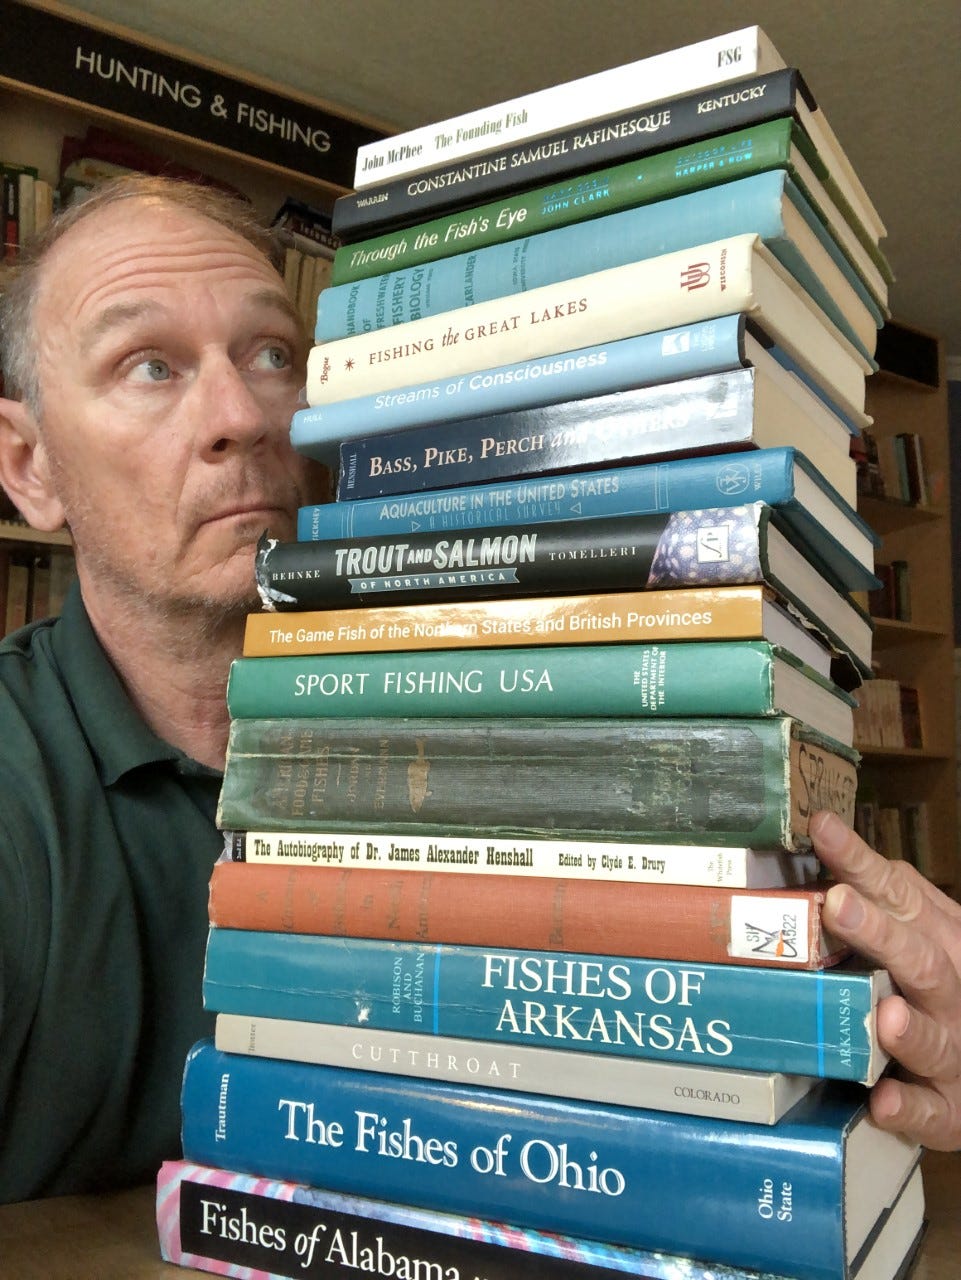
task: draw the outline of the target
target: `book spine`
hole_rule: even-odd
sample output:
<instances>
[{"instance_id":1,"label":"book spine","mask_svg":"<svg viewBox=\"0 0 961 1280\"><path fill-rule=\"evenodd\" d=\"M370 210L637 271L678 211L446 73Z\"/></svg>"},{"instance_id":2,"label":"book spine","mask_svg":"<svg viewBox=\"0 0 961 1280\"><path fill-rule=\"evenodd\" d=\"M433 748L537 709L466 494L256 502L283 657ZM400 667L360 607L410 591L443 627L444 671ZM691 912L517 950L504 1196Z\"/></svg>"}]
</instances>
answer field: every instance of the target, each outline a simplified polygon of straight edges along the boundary
<instances>
[{"instance_id":1,"label":"book spine","mask_svg":"<svg viewBox=\"0 0 961 1280\"><path fill-rule=\"evenodd\" d=\"M486 1280L516 1280L519 1264L540 1280L605 1280L624 1273L653 1280L676 1280L680 1264L689 1280L778 1280L721 1264L710 1264L709 1270L673 1256L494 1222L470 1215L458 1215L335 1193L301 1183L262 1178L181 1160L164 1162L158 1175L157 1220L160 1251L166 1261L223 1275L243 1275L246 1280L353 1280L360 1272L385 1276L484 1276Z\"/></svg>"},{"instance_id":2,"label":"book spine","mask_svg":"<svg viewBox=\"0 0 961 1280\"><path fill-rule=\"evenodd\" d=\"M271 866L341 866L356 864L366 868L567 879L612 880L616 882L712 885L734 888L756 888L804 885L817 879L819 865L814 854L787 854L777 851L690 845L680 846L526 838L522 841L473 836L434 838L407 833L366 831L362 834L326 831L316 832L225 831L225 867L235 862ZM222 893L236 881L238 893L246 893L251 881L238 880L239 871L214 870ZM234 928L230 916L221 922Z\"/></svg>"},{"instance_id":3,"label":"book spine","mask_svg":"<svg viewBox=\"0 0 961 1280\"><path fill-rule=\"evenodd\" d=\"M320 343L393 327L471 305L476 306L596 272L682 250L725 236L756 233L766 242L786 235L780 205L784 179L781 173L756 175L658 202L547 230L519 239L327 289L318 300L315 340Z\"/></svg>"},{"instance_id":4,"label":"book spine","mask_svg":"<svg viewBox=\"0 0 961 1280\"><path fill-rule=\"evenodd\" d=\"M891 990L873 970L749 967L732 960L717 962L566 951L561 963L555 950L499 948L345 936L334 932L254 929L214 924L209 935L203 991L205 1006L216 1013L320 1023L359 1030L418 1034L426 1045L435 1036L568 1052L571 1056L769 1071L867 1082L879 1073L886 1061L877 1044L875 1017L879 993ZM751 892L743 896L709 889L673 890L661 886L628 891L638 912L637 946L647 943L659 897L664 901L664 934L687 900L702 922L713 907L721 922L735 915L731 904L740 896L761 921L783 908L797 935L809 928L812 895ZM303 896L325 894L342 874L291 868L266 891L274 903L286 889L300 914ZM251 875L250 894L263 890L267 875ZM219 910L220 885L214 880L213 901ZM304 905L302 914L330 914Z\"/></svg>"},{"instance_id":5,"label":"book spine","mask_svg":"<svg viewBox=\"0 0 961 1280\"><path fill-rule=\"evenodd\" d=\"M279 611L365 606L370 602L424 602L551 593L722 585L772 581L765 573L767 517L772 509L753 504L659 514L508 526L490 533L386 535L373 539L320 542L281 542L263 537L255 557L255 574L260 599Z\"/></svg>"},{"instance_id":6,"label":"book spine","mask_svg":"<svg viewBox=\"0 0 961 1280\"><path fill-rule=\"evenodd\" d=\"M787 1108L813 1086L814 1077L791 1076L770 1072L746 1072L715 1065L679 1064L587 1054L517 1045L505 1048L473 1039L373 1030L285 1019L220 1013L216 1019L215 1045L222 1051L352 1069L363 1069L459 1084L498 1085L511 1091L534 1093L763 1124L775 1124Z\"/></svg>"},{"instance_id":7,"label":"book spine","mask_svg":"<svg viewBox=\"0 0 961 1280\"><path fill-rule=\"evenodd\" d=\"M817 808L830 807L852 824L856 783L855 753L823 744L790 719L602 719L453 717L433 719L239 719L232 721L217 820L221 829L408 829L425 834L555 835L559 837L683 844L691 842L792 850L807 843L807 820Z\"/></svg>"},{"instance_id":8,"label":"book spine","mask_svg":"<svg viewBox=\"0 0 961 1280\"><path fill-rule=\"evenodd\" d=\"M232 718L509 715L645 717L650 716L766 716L777 710L774 694L774 650L765 642L693 642L672 644L563 646L419 653L415 651L365 655L325 655L278 658L240 657L231 665L226 696Z\"/></svg>"},{"instance_id":9,"label":"book spine","mask_svg":"<svg viewBox=\"0 0 961 1280\"><path fill-rule=\"evenodd\" d=\"M848 950L824 935L820 921L824 890L814 886L766 891L564 878L522 877L499 883L494 877L359 867L286 867L285 892L309 873L310 902L300 897L281 905L275 876L266 884L271 866L244 867L266 894L261 905L229 894L223 933L251 930L258 934L325 935L360 940L466 947L596 953L601 945L605 954L631 959L641 952L652 960L814 971L842 960ZM222 1004L219 996L215 1010L316 1019L294 1003L268 1007ZM211 905L212 925L223 919L219 906ZM399 844L395 852L399 859L407 845ZM627 864L638 855L625 852Z\"/></svg>"},{"instance_id":10,"label":"book spine","mask_svg":"<svg viewBox=\"0 0 961 1280\"><path fill-rule=\"evenodd\" d=\"M482 1204L489 1215L544 1230L562 1230L641 1247L677 1251L755 1267L781 1265L787 1256L799 1280L828 1280L844 1273L844 1138L841 1117L834 1132L799 1121L770 1127L676 1115L666 1125L661 1113L490 1091L490 1106L477 1107L474 1088L222 1053L203 1041L187 1058L182 1096L184 1157L192 1161L310 1183L350 1194L361 1194L468 1214ZM773 1172L793 1189L793 1211L781 1221L758 1213L758 1193ZM843 1116L850 1121L859 1107L850 1101Z\"/></svg>"},{"instance_id":11,"label":"book spine","mask_svg":"<svg viewBox=\"0 0 961 1280\"><path fill-rule=\"evenodd\" d=\"M518 142L695 89L731 81L748 74L775 71L785 64L756 25L669 51L503 102L358 147L353 186L357 189L469 155L481 154L499 145Z\"/></svg>"},{"instance_id":12,"label":"book spine","mask_svg":"<svg viewBox=\"0 0 961 1280\"><path fill-rule=\"evenodd\" d=\"M372 436L362 436L339 446L338 502L464 485L624 462L686 450L736 450L754 444L761 418L755 407L758 397L757 372L750 367L556 404Z\"/></svg>"},{"instance_id":13,"label":"book spine","mask_svg":"<svg viewBox=\"0 0 961 1280\"><path fill-rule=\"evenodd\" d=\"M468 307L394 327L390 333L375 332L314 346L308 356L306 395L308 406L442 378L452 378L512 361L536 358L754 308L752 269L757 236L743 236L704 245L535 289L482 308Z\"/></svg>"},{"instance_id":14,"label":"book spine","mask_svg":"<svg viewBox=\"0 0 961 1280\"><path fill-rule=\"evenodd\" d=\"M18 174L13 168L0 163L0 194L2 194L2 209L0 209L0 228L2 228L2 243L0 247L3 261L11 263L16 261L20 245L20 228L19 181Z\"/></svg>"},{"instance_id":15,"label":"book spine","mask_svg":"<svg viewBox=\"0 0 961 1280\"><path fill-rule=\"evenodd\" d=\"M442 422L590 397L657 383L670 382L741 367L743 317L732 315L563 353L484 370L448 381L436 380L394 392L387 392L296 410L291 421L291 441L297 450L329 463L336 458L336 447L342 440Z\"/></svg>"},{"instance_id":16,"label":"book spine","mask_svg":"<svg viewBox=\"0 0 961 1280\"><path fill-rule=\"evenodd\" d=\"M270 612L250 613L246 620L243 656L453 648L576 643L710 639L764 639L764 594L759 587L734 588L687 588L682 597L671 591L590 594L448 604L376 607L278 614Z\"/></svg>"},{"instance_id":17,"label":"book spine","mask_svg":"<svg viewBox=\"0 0 961 1280\"><path fill-rule=\"evenodd\" d=\"M761 123L771 118L794 115L799 87L797 70L788 69L740 80L720 90L699 91L664 101L647 110L637 108L600 119L589 126L566 129L541 138L535 146L502 147L472 161L432 169L413 179L401 178L338 197L333 206L333 230L345 244L397 227L411 226L447 211L478 205L510 191L529 189L557 179L595 170L655 151Z\"/></svg>"},{"instance_id":18,"label":"book spine","mask_svg":"<svg viewBox=\"0 0 961 1280\"><path fill-rule=\"evenodd\" d=\"M635 159L561 183L554 183L486 204L341 248L337 253L331 280L335 287L388 272L394 273L430 262L535 235L558 227L589 221L615 211L637 207L776 167L787 168L790 156L791 120L781 120L696 142L691 145Z\"/></svg>"}]
</instances>

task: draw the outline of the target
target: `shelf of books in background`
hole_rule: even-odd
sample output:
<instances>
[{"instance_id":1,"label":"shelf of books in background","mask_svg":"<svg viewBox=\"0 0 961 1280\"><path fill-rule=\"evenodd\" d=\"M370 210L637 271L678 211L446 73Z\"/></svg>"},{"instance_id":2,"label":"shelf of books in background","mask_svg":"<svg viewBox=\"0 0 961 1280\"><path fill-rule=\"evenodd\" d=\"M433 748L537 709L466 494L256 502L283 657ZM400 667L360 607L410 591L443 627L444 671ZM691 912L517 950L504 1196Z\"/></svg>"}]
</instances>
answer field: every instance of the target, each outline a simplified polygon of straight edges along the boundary
<instances>
[{"instance_id":1,"label":"shelf of books in background","mask_svg":"<svg viewBox=\"0 0 961 1280\"><path fill-rule=\"evenodd\" d=\"M59 611L60 603L73 572L69 541L64 535L42 535L27 527L6 495L0 489L0 635L6 634L27 622ZM0 191L3 197L0 212L0 289L4 270L16 261L21 243L43 230L52 214L54 203L54 187L41 177L36 167L6 159L0 153ZM0 370L0 395L2 391L2 374Z\"/></svg>"},{"instance_id":2,"label":"shelf of books in background","mask_svg":"<svg viewBox=\"0 0 961 1280\"><path fill-rule=\"evenodd\" d=\"M226 849L212 876L204 1003L217 1014L216 1036L189 1053L182 1092L183 1156L158 1176L158 1224L164 1257L194 1267L254 1275L541 1275L894 1280L915 1252L924 1213L917 1148L872 1128L865 1092L887 1066L875 1038L875 1011L890 979L846 956L820 925L824 893L807 832L811 812L825 806L854 822L858 768L852 692L872 673L872 625L850 593L874 589L875 536L858 514L852 441L867 424L864 389L888 295L879 219L803 81L753 27L360 149L355 193L335 205L334 283L320 296L306 407L291 427L296 447L338 467L337 501L302 511L298 543L263 541L256 563L261 601L230 679L231 736L219 814Z\"/></svg>"},{"instance_id":3,"label":"shelf of books in background","mask_svg":"<svg viewBox=\"0 0 961 1280\"><path fill-rule=\"evenodd\" d=\"M859 505L883 538L875 566L881 585L866 597L875 625L875 679L861 691L857 740L865 756L857 826L889 856L909 858L930 879L951 891L956 890L958 850L954 711L944 691L952 686L954 656L950 521L947 389L939 340L902 324L888 323L880 333L877 354L880 370L868 382L868 407L873 419L859 466Z\"/></svg>"}]
</instances>

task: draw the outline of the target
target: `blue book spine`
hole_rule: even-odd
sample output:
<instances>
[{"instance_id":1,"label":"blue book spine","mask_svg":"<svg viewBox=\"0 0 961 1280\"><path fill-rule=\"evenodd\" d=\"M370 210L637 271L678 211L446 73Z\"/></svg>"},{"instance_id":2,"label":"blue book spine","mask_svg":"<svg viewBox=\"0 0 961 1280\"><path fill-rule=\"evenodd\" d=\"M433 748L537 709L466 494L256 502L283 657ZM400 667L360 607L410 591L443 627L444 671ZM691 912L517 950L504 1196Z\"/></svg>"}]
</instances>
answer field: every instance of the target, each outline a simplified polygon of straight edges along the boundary
<instances>
[{"instance_id":1,"label":"blue book spine","mask_svg":"<svg viewBox=\"0 0 961 1280\"><path fill-rule=\"evenodd\" d=\"M514 524L642 515L723 506L749 498L775 508L780 518L804 540L829 577L846 590L871 590L878 584L869 562L855 556L803 507L795 495L795 479L798 468L826 494L857 537L876 547L879 539L862 519L822 478L797 450L787 447L667 460L663 462L568 473L501 483L488 483L387 498L371 498L305 506L298 511L297 540L314 541L486 528Z\"/></svg>"},{"instance_id":2,"label":"blue book spine","mask_svg":"<svg viewBox=\"0 0 961 1280\"><path fill-rule=\"evenodd\" d=\"M793 970L610 957L437 944L425 945L389 940L212 928L209 935L203 989L205 1005L213 1011L540 1046L616 1055L869 1082L878 1074L882 1058L874 1040L874 1010L882 978L874 971L853 969Z\"/></svg>"},{"instance_id":3,"label":"blue book spine","mask_svg":"<svg viewBox=\"0 0 961 1280\"><path fill-rule=\"evenodd\" d=\"M844 1222L847 1134L863 1117L863 1092L842 1086L821 1086L777 1126L760 1126L564 1100L366 1072L226 1054L204 1040L188 1054L182 1093L183 1157L197 1163L457 1213L477 1213L526 1226L702 1257L761 1270L789 1268L796 1280L836 1280L848 1274Z\"/></svg>"},{"instance_id":4,"label":"blue book spine","mask_svg":"<svg viewBox=\"0 0 961 1280\"><path fill-rule=\"evenodd\" d=\"M801 210L807 203L784 170L773 170L666 200L443 259L323 290L318 300L315 340L321 343L430 316L733 235L755 231L848 338L869 360L871 356L846 320L827 288L800 254L785 228L782 202L789 199ZM879 325L883 318L865 289L864 304ZM821 231L810 225L822 244L830 239L813 213L809 214Z\"/></svg>"},{"instance_id":5,"label":"blue book spine","mask_svg":"<svg viewBox=\"0 0 961 1280\"><path fill-rule=\"evenodd\" d=\"M462 376L298 410L291 421L291 440L296 450L325 462L336 461L336 447L342 440L517 409L545 405L736 368L742 365L743 316L731 315L571 351L558 355L522 361Z\"/></svg>"}]
</instances>

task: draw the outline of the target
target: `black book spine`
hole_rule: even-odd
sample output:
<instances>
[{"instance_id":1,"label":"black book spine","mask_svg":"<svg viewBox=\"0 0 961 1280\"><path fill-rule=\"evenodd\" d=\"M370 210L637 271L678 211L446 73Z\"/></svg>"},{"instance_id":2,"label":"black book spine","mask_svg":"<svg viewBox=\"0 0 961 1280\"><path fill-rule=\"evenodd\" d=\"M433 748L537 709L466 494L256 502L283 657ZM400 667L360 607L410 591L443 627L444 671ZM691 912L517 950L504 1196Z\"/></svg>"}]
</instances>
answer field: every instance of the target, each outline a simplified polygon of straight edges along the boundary
<instances>
[{"instance_id":1,"label":"black book spine","mask_svg":"<svg viewBox=\"0 0 961 1280\"><path fill-rule=\"evenodd\" d=\"M256 578L262 599L276 610L307 610L366 605L499 598L521 595L657 588L688 585L726 585L757 581L761 575L757 524L751 507L732 507L722 510L678 512L515 525L491 530L387 536L356 541L276 542L264 538L256 556ZM753 552L700 567L695 579L697 537L723 523L740 542L746 538Z\"/></svg>"}]
</instances>

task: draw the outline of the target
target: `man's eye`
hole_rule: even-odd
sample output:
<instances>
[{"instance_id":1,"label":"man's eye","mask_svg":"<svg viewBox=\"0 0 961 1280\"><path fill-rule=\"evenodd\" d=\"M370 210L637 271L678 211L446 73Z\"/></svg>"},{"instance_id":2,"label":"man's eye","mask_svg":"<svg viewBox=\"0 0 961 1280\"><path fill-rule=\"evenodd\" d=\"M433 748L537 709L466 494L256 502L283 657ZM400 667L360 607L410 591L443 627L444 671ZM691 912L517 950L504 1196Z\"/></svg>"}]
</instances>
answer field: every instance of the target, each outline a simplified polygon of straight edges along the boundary
<instances>
[{"instance_id":1,"label":"man's eye","mask_svg":"<svg viewBox=\"0 0 961 1280\"><path fill-rule=\"evenodd\" d=\"M161 382L171 379L171 370L169 364L158 356L142 360L131 368L130 375L135 381L150 382Z\"/></svg>"},{"instance_id":2,"label":"man's eye","mask_svg":"<svg viewBox=\"0 0 961 1280\"><path fill-rule=\"evenodd\" d=\"M290 355L286 347L278 344L271 344L260 350L254 358L253 367L263 369L283 370L290 367L291 361Z\"/></svg>"}]
</instances>

